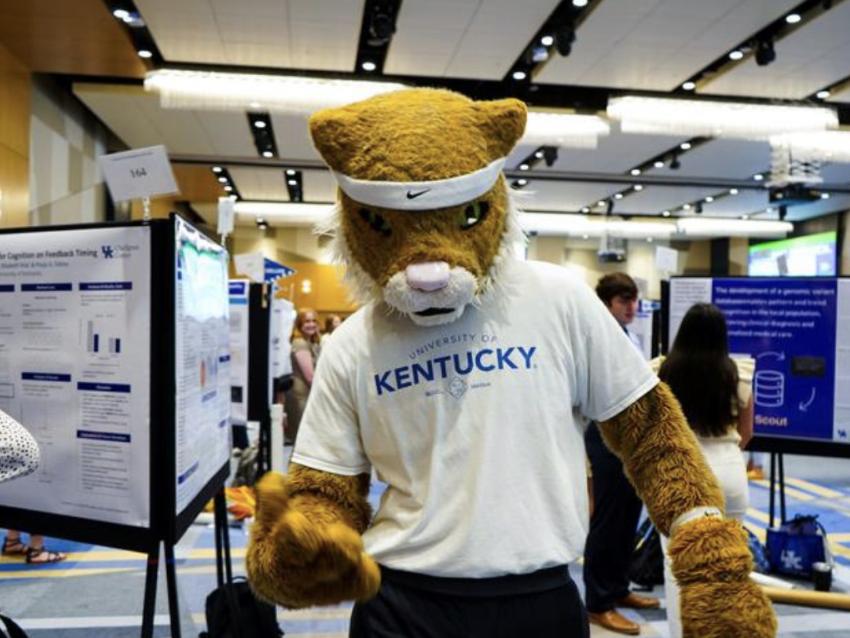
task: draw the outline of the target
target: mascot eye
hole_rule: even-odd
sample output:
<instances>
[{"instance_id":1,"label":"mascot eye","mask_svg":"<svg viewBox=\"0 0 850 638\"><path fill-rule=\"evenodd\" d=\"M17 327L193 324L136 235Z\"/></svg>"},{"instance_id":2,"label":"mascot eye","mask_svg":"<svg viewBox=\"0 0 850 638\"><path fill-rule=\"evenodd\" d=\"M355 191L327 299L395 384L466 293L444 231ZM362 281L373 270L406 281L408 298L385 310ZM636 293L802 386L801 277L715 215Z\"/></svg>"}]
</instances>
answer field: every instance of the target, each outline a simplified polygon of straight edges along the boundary
<instances>
[{"instance_id":1,"label":"mascot eye","mask_svg":"<svg viewBox=\"0 0 850 638\"><path fill-rule=\"evenodd\" d=\"M391 236L391 228L388 222L379 214L375 213L369 209L361 208L359 211L360 218L365 222L375 231L380 233L385 237Z\"/></svg>"},{"instance_id":2,"label":"mascot eye","mask_svg":"<svg viewBox=\"0 0 850 638\"><path fill-rule=\"evenodd\" d=\"M489 210L489 204L485 201L480 201L467 205L459 215L459 225L462 230L470 229L485 219Z\"/></svg>"}]
</instances>

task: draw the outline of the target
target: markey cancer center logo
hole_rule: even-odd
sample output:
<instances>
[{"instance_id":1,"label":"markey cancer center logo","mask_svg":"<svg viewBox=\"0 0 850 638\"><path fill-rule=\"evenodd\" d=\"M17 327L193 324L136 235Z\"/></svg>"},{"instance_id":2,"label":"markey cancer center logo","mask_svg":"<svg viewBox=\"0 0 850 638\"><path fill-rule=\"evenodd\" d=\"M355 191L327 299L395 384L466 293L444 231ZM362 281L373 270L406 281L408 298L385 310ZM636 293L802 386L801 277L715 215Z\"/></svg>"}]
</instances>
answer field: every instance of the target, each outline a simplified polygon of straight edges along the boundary
<instances>
[{"instance_id":1,"label":"markey cancer center logo","mask_svg":"<svg viewBox=\"0 0 850 638\"><path fill-rule=\"evenodd\" d=\"M427 382L435 382L450 379L449 392L454 398L459 399L466 393L468 385L463 377L475 371L487 374L496 371L514 371L531 369L537 346L510 346L512 347L483 348L450 355L436 356L424 362L402 366L374 374L374 382L378 396L389 394Z\"/></svg>"}]
</instances>

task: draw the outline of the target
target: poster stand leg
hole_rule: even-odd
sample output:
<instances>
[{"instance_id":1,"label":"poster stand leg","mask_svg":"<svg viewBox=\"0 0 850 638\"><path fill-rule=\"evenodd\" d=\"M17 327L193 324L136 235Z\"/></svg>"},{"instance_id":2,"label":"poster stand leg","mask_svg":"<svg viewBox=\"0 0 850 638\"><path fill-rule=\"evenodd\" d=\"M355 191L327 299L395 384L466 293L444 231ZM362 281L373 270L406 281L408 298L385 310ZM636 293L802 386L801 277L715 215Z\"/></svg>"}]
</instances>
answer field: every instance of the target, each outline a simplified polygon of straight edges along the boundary
<instances>
[{"instance_id":1,"label":"poster stand leg","mask_svg":"<svg viewBox=\"0 0 850 638\"><path fill-rule=\"evenodd\" d=\"M774 527L775 509L775 494L776 472L776 453L772 452L770 454L770 475L769 498L769 526L770 528Z\"/></svg>"},{"instance_id":2,"label":"poster stand leg","mask_svg":"<svg viewBox=\"0 0 850 638\"><path fill-rule=\"evenodd\" d=\"M170 543L165 543L165 564L169 609L171 633L171 638L181 638L181 632L178 601L176 575L175 569L174 546Z\"/></svg>"},{"instance_id":3,"label":"poster stand leg","mask_svg":"<svg viewBox=\"0 0 850 638\"><path fill-rule=\"evenodd\" d=\"M148 552L143 609L143 615L141 633L141 638L152 638L156 598L158 568L159 556L159 542Z\"/></svg>"},{"instance_id":4,"label":"poster stand leg","mask_svg":"<svg viewBox=\"0 0 850 638\"><path fill-rule=\"evenodd\" d=\"M784 463L784 457L783 453L777 453L778 457L778 478L779 484L780 506L781 523L787 520L786 509Z\"/></svg>"},{"instance_id":5,"label":"poster stand leg","mask_svg":"<svg viewBox=\"0 0 850 638\"><path fill-rule=\"evenodd\" d=\"M233 579L229 537L229 530L227 518L226 503L224 490L223 489L216 493L214 500L216 555L217 578L220 587L224 582L231 583Z\"/></svg>"},{"instance_id":6,"label":"poster stand leg","mask_svg":"<svg viewBox=\"0 0 850 638\"><path fill-rule=\"evenodd\" d=\"M770 452L770 490L769 513L769 526L774 528L775 508L775 495L778 489L779 494L780 518L780 522L784 522L787 518L786 505L784 465L784 457L782 453Z\"/></svg>"}]
</instances>

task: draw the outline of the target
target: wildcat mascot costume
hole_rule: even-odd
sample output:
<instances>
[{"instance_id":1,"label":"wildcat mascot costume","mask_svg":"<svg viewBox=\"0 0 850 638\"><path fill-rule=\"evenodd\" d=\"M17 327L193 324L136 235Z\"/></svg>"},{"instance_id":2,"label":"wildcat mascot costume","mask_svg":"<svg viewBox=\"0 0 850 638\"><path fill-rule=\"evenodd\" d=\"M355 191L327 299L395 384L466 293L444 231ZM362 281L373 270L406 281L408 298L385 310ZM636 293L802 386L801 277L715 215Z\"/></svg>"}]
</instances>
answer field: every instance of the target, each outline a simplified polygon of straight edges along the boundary
<instances>
[{"instance_id":1,"label":"wildcat mascot costume","mask_svg":"<svg viewBox=\"0 0 850 638\"><path fill-rule=\"evenodd\" d=\"M364 306L341 326L324 347L287 475L268 473L258 485L258 511L247 556L249 581L259 596L292 609L355 600L351 636L420 638L522 636L571 638L588 635L586 616L566 565L581 557L588 527L583 434L585 418L597 420L607 444L620 458L659 530L669 536L674 573L680 584L685 636L697 638L761 638L775 635L775 621L769 602L748 578L752 562L741 525L722 518L722 495L670 390L659 382L591 289L557 266L512 259L513 248L522 236L501 167L524 131L526 106L514 98L480 103L446 90L416 89L381 95L352 105L320 111L309 122L314 142L341 187L334 225L336 246ZM367 499L371 471L388 486L373 519Z\"/></svg>"}]
</instances>

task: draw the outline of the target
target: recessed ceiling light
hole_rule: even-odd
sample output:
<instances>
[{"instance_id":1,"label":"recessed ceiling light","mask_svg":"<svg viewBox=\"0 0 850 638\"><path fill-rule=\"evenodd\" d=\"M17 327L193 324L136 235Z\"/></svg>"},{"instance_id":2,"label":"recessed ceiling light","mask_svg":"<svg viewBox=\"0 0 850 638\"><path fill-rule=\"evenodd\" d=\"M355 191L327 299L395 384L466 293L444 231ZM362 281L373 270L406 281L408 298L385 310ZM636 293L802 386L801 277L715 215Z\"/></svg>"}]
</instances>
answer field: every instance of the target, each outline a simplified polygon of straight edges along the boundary
<instances>
[{"instance_id":1,"label":"recessed ceiling light","mask_svg":"<svg viewBox=\"0 0 850 638\"><path fill-rule=\"evenodd\" d=\"M619 200L623 198L624 197L623 193L619 193L619 192L614 195L615 200L616 199Z\"/></svg>"},{"instance_id":2,"label":"recessed ceiling light","mask_svg":"<svg viewBox=\"0 0 850 638\"><path fill-rule=\"evenodd\" d=\"M801 15L796 13L792 13L785 16L785 21L789 24L794 24L799 23L802 19Z\"/></svg>"},{"instance_id":3,"label":"recessed ceiling light","mask_svg":"<svg viewBox=\"0 0 850 638\"><path fill-rule=\"evenodd\" d=\"M262 108L260 103L256 101L253 101L249 103L249 108L256 109Z\"/></svg>"},{"instance_id":4,"label":"recessed ceiling light","mask_svg":"<svg viewBox=\"0 0 850 638\"><path fill-rule=\"evenodd\" d=\"M542 159L544 156L544 152L541 150L539 150L534 153L534 157L538 159Z\"/></svg>"},{"instance_id":5,"label":"recessed ceiling light","mask_svg":"<svg viewBox=\"0 0 850 638\"><path fill-rule=\"evenodd\" d=\"M218 178L218 182L219 182L224 184L228 182L228 181L227 177L222 176Z\"/></svg>"},{"instance_id":6,"label":"recessed ceiling light","mask_svg":"<svg viewBox=\"0 0 850 638\"><path fill-rule=\"evenodd\" d=\"M297 186L298 184L297 180L293 179L291 179L287 181L288 184L292 186Z\"/></svg>"},{"instance_id":7,"label":"recessed ceiling light","mask_svg":"<svg viewBox=\"0 0 850 638\"><path fill-rule=\"evenodd\" d=\"M732 195L737 195L739 192L740 191L736 188L732 188L729 190L729 194Z\"/></svg>"},{"instance_id":8,"label":"recessed ceiling light","mask_svg":"<svg viewBox=\"0 0 850 638\"><path fill-rule=\"evenodd\" d=\"M527 76L526 72L519 70L514 72L513 72L512 76L514 80L520 81L525 79Z\"/></svg>"},{"instance_id":9,"label":"recessed ceiling light","mask_svg":"<svg viewBox=\"0 0 850 638\"><path fill-rule=\"evenodd\" d=\"M364 71L371 72L376 70L377 66L373 61L368 60L361 63L361 67Z\"/></svg>"},{"instance_id":10,"label":"recessed ceiling light","mask_svg":"<svg viewBox=\"0 0 850 638\"><path fill-rule=\"evenodd\" d=\"M634 185L633 189L638 192L642 191L644 188L644 186L640 184L635 184L637 185Z\"/></svg>"},{"instance_id":11,"label":"recessed ceiling light","mask_svg":"<svg viewBox=\"0 0 850 638\"><path fill-rule=\"evenodd\" d=\"M709 196L705 197L705 203L710 203L714 201L714 197L713 196Z\"/></svg>"},{"instance_id":12,"label":"recessed ceiling light","mask_svg":"<svg viewBox=\"0 0 850 638\"><path fill-rule=\"evenodd\" d=\"M586 214L590 212L590 208L586 206L581 208L581 212Z\"/></svg>"},{"instance_id":13,"label":"recessed ceiling light","mask_svg":"<svg viewBox=\"0 0 850 638\"><path fill-rule=\"evenodd\" d=\"M664 163L662 160L658 160L654 162L653 166L656 168L663 168L665 164Z\"/></svg>"},{"instance_id":14,"label":"recessed ceiling light","mask_svg":"<svg viewBox=\"0 0 850 638\"><path fill-rule=\"evenodd\" d=\"M287 169L286 171L286 175L291 176L295 175L296 173L297 172L293 169Z\"/></svg>"},{"instance_id":15,"label":"recessed ceiling light","mask_svg":"<svg viewBox=\"0 0 850 638\"><path fill-rule=\"evenodd\" d=\"M671 214L669 210L665 210L660 214L665 217L669 217Z\"/></svg>"},{"instance_id":16,"label":"recessed ceiling light","mask_svg":"<svg viewBox=\"0 0 850 638\"><path fill-rule=\"evenodd\" d=\"M254 126L257 128L261 129L266 128L267 125L265 121L261 120L257 120L255 121L254 122Z\"/></svg>"},{"instance_id":17,"label":"recessed ceiling light","mask_svg":"<svg viewBox=\"0 0 850 638\"><path fill-rule=\"evenodd\" d=\"M530 166L528 164L524 163L519 166L519 170L524 171L525 171L529 170Z\"/></svg>"},{"instance_id":18,"label":"recessed ceiling light","mask_svg":"<svg viewBox=\"0 0 850 638\"><path fill-rule=\"evenodd\" d=\"M113 16L122 21L128 19L130 15L129 11L122 9L117 9L113 11Z\"/></svg>"},{"instance_id":19,"label":"recessed ceiling light","mask_svg":"<svg viewBox=\"0 0 850 638\"><path fill-rule=\"evenodd\" d=\"M646 240L647 242L651 243L653 242L653 238L651 237L647 237Z\"/></svg>"},{"instance_id":20,"label":"recessed ceiling light","mask_svg":"<svg viewBox=\"0 0 850 638\"><path fill-rule=\"evenodd\" d=\"M691 91L695 89L696 87L696 83L692 81L686 81L681 85L683 89L687 91Z\"/></svg>"},{"instance_id":21,"label":"recessed ceiling light","mask_svg":"<svg viewBox=\"0 0 850 638\"><path fill-rule=\"evenodd\" d=\"M227 185L223 187L226 192L231 192L233 189L233 187L229 185Z\"/></svg>"},{"instance_id":22,"label":"recessed ceiling light","mask_svg":"<svg viewBox=\"0 0 850 638\"><path fill-rule=\"evenodd\" d=\"M820 198L823 199L829 199L830 197L830 193L826 192L824 192L820 194Z\"/></svg>"},{"instance_id":23,"label":"recessed ceiling light","mask_svg":"<svg viewBox=\"0 0 850 638\"><path fill-rule=\"evenodd\" d=\"M213 165L212 170L214 173L219 173L223 170L221 166L214 166Z\"/></svg>"},{"instance_id":24,"label":"recessed ceiling light","mask_svg":"<svg viewBox=\"0 0 850 638\"><path fill-rule=\"evenodd\" d=\"M578 7L583 7L587 5L588 4L588 0L572 0L572 2L573 6Z\"/></svg>"},{"instance_id":25,"label":"recessed ceiling light","mask_svg":"<svg viewBox=\"0 0 850 638\"><path fill-rule=\"evenodd\" d=\"M520 186L524 186L527 185L528 181L525 179L520 178L520 179L517 180L517 184Z\"/></svg>"},{"instance_id":26,"label":"recessed ceiling light","mask_svg":"<svg viewBox=\"0 0 850 638\"><path fill-rule=\"evenodd\" d=\"M554 44L554 37L550 35L546 35L541 38L541 44L548 47Z\"/></svg>"},{"instance_id":27,"label":"recessed ceiling light","mask_svg":"<svg viewBox=\"0 0 850 638\"><path fill-rule=\"evenodd\" d=\"M734 61L740 60L744 57L744 53L741 51L736 49L736 50L731 51L729 54L729 58Z\"/></svg>"},{"instance_id":28,"label":"recessed ceiling light","mask_svg":"<svg viewBox=\"0 0 850 638\"><path fill-rule=\"evenodd\" d=\"M816 97L819 99L825 99L829 98L831 94L829 90L823 89L825 90L821 90L816 93Z\"/></svg>"},{"instance_id":29,"label":"recessed ceiling light","mask_svg":"<svg viewBox=\"0 0 850 638\"><path fill-rule=\"evenodd\" d=\"M691 204L687 203L685 203L682 207L683 210L689 210L692 208Z\"/></svg>"},{"instance_id":30,"label":"recessed ceiling light","mask_svg":"<svg viewBox=\"0 0 850 638\"><path fill-rule=\"evenodd\" d=\"M138 51L139 58L140 57L146 59L152 58L153 57L153 53L151 51L144 49Z\"/></svg>"},{"instance_id":31,"label":"recessed ceiling light","mask_svg":"<svg viewBox=\"0 0 850 638\"><path fill-rule=\"evenodd\" d=\"M743 214L745 215L741 215L741 219L744 220L750 219L748 214Z\"/></svg>"},{"instance_id":32,"label":"recessed ceiling light","mask_svg":"<svg viewBox=\"0 0 850 638\"><path fill-rule=\"evenodd\" d=\"M764 175L760 173L758 173L754 175L753 178L755 181L760 181L764 180Z\"/></svg>"},{"instance_id":33,"label":"recessed ceiling light","mask_svg":"<svg viewBox=\"0 0 850 638\"><path fill-rule=\"evenodd\" d=\"M266 223L263 217L257 217L256 219L256 223L258 224L262 224Z\"/></svg>"},{"instance_id":34,"label":"recessed ceiling light","mask_svg":"<svg viewBox=\"0 0 850 638\"><path fill-rule=\"evenodd\" d=\"M680 149L686 151L691 149L692 147L691 143L687 142L684 142L680 144Z\"/></svg>"},{"instance_id":35,"label":"recessed ceiling light","mask_svg":"<svg viewBox=\"0 0 850 638\"><path fill-rule=\"evenodd\" d=\"M605 200L599 200L597 203L598 206L604 206L606 204Z\"/></svg>"},{"instance_id":36,"label":"recessed ceiling light","mask_svg":"<svg viewBox=\"0 0 850 638\"><path fill-rule=\"evenodd\" d=\"M633 168L632 170L631 168L630 174L633 176L637 176L641 174L641 169L637 168Z\"/></svg>"},{"instance_id":37,"label":"recessed ceiling light","mask_svg":"<svg viewBox=\"0 0 850 638\"><path fill-rule=\"evenodd\" d=\"M582 239L586 240L589 239L589 235L585 234L583 234L582 237Z\"/></svg>"},{"instance_id":38,"label":"recessed ceiling light","mask_svg":"<svg viewBox=\"0 0 850 638\"><path fill-rule=\"evenodd\" d=\"M230 200L235 201L239 198L238 197L236 194L231 194L229 197Z\"/></svg>"},{"instance_id":39,"label":"recessed ceiling light","mask_svg":"<svg viewBox=\"0 0 850 638\"><path fill-rule=\"evenodd\" d=\"M273 156L273 152L269 150L267 150L262 152L263 157L268 158L274 157Z\"/></svg>"}]
</instances>

